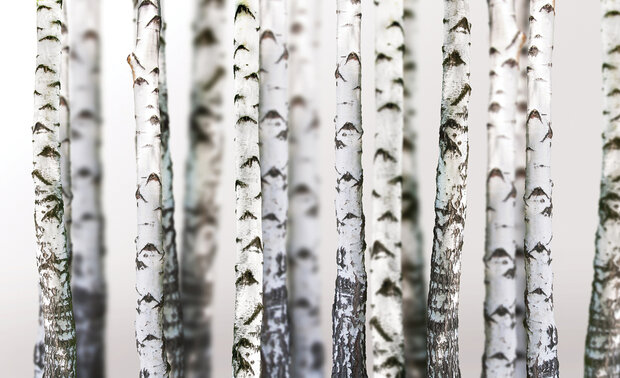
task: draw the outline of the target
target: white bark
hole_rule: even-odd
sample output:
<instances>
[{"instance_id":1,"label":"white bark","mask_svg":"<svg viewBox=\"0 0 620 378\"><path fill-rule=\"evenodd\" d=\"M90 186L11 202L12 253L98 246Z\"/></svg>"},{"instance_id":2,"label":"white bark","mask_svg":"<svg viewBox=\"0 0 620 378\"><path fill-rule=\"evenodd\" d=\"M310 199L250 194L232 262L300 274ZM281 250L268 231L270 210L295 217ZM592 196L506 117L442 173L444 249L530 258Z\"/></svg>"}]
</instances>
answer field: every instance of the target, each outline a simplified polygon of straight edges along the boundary
<instances>
[{"instance_id":1,"label":"white bark","mask_svg":"<svg viewBox=\"0 0 620 378\"><path fill-rule=\"evenodd\" d=\"M404 41L403 18L404 9L402 0L376 0L375 5L375 80L376 116L375 148L373 172L374 176L373 201L373 244L370 251L371 324L373 349L373 371L375 377L400 377L404 375L404 338L403 334L401 245L402 189L402 173L404 84L403 79L403 45Z\"/></svg>"},{"instance_id":2,"label":"white bark","mask_svg":"<svg viewBox=\"0 0 620 378\"><path fill-rule=\"evenodd\" d=\"M237 245L235 316L233 342L233 377L261 377L261 333L263 314L263 253L261 211L261 174L260 170L258 110L259 102L259 24L260 16L258 0L237 0L234 21L234 44L233 65L235 98L234 103L236 153L236 186Z\"/></svg>"},{"instance_id":3,"label":"white bark","mask_svg":"<svg viewBox=\"0 0 620 378\"><path fill-rule=\"evenodd\" d=\"M290 360L287 291L286 233L288 204L288 92L287 9L286 0L261 0L260 5L260 25L261 29L260 48L260 102L259 106L260 152L262 187L262 208L264 255L263 302L264 307L263 318L262 339L263 377L288 377Z\"/></svg>"},{"instance_id":4,"label":"white bark","mask_svg":"<svg viewBox=\"0 0 620 378\"><path fill-rule=\"evenodd\" d=\"M188 378L211 376L212 356L212 319L213 313L212 302L214 273L213 264L217 248L218 227L220 214L217 194L220 183L224 142L224 93L226 73L227 42L225 38L227 14L225 0L217 1L196 0L193 30L193 71L191 100L190 139L190 146L186 164L185 210L182 261L182 285L185 374Z\"/></svg>"},{"instance_id":5,"label":"white bark","mask_svg":"<svg viewBox=\"0 0 620 378\"><path fill-rule=\"evenodd\" d=\"M553 45L554 3L547 0L530 0L530 35L529 39L527 137L525 204L525 220L526 228L525 241L526 299L527 367L528 377L558 377L557 334L553 312L553 275L551 266L552 214L551 148L552 133L551 124L551 74Z\"/></svg>"},{"instance_id":6,"label":"white bark","mask_svg":"<svg viewBox=\"0 0 620 378\"><path fill-rule=\"evenodd\" d=\"M72 161L71 168L73 195L72 207L73 219L71 234L73 256L72 279L73 303L76 324L78 356L77 368L81 375L91 377L105 377L105 354L104 347L106 300L106 287L104 271L103 220L100 185L102 176L102 166L100 152L101 139L100 46L100 0L71 0L69 10L71 25L69 32L71 41L71 153Z\"/></svg>"},{"instance_id":7,"label":"white bark","mask_svg":"<svg viewBox=\"0 0 620 378\"><path fill-rule=\"evenodd\" d=\"M514 185L514 166L515 157L514 140L516 120L517 93L520 73L518 63L520 49L525 37L517 28L514 0L490 0L488 4L490 25L490 90L487 131L488 145L487 170L486 240L485 251L485 278L486 294L484 306L485 330L485 346L483 358L483 377L513 376L515 371L516 353L515 307L516 303L515 274L515 244L514 221L516 189Z\"/></svg>"},{"instance_id":8,"label":"white bark","mask_svg":"<svg viewBox=\"0 0 620 378\"><path fill-rule=\"evenodd\" d=\"M63 47L61 31L63 23L62 3L51 0L39 0L37 4L37 50L35 78L34 125L32 129L33 137L33 169L32 174L35 190L35 230L37 241L37 261L41 293L40 302L44 332L43 358L37 359L37 352L41 356L41 347L35 349L35 376L43 369L43 376L75 377L76 373L76 347L75 328L71 302L70 273L71 261L65 229L62 183L63 177L61 163L60 135L61 121L66 121L66 116L61 117L61 89L63 77Z\"/></svg>"},{"instance_id":9,"label":"white bark","mask_svg":"<svg viewBox=\"0 0 620 378\"><path fill-rule=\"evenodd\" d=\"M138 294L136 324L136 341L140 362L140 377L167 377L169 368L164 348L163 321L164 294L163 290L164 268L164 253L162 219L162 163L159 97L159 44L161 24L159 13L160 4L158 0L139 0L134 2L137 28L135 51L127 58L133 72L136 128L137 184L136 196L138 215L138 235L136 241L137 252L136 261L136 290Z\"/></svg>"},{"instance_id":10,"label":"white bark","mask_svg":"<svg viewBox=\"0 0 620 378\"><path fill-rule=\"evenodd\" d=\"M428 377L449 377L460 376L458 340L458 315L461 257L466 211L466 183L469 148L468 141L468 109L471 90L469 78L470 46L470 29L468 0L446 0L444 5L443 86L441 107L442 111L439 140L440 154L437 168L434 235L431 265L431 279L429 287L427 329L427 346L428 350L427 373Z\"/></svg>"},{"instance_id":11,"label":"white bark","mask_svg":"<svg viewBox=\"0 0 620 378\"><path fill-rule=\"evenodd\" d=\"M290 71L290 153L289 196L290 200L288 237L290 290L289 294L291 329L291 375L296 378L323 378L324 349L320 329L320 291L319 256L320 231L319 212L320 201L319 192L319 158L317 152L319 144L318 93L316 82L318 59L316 55L318 43L319 15L319 5L317 1L293 0L291 4L291 30L289 42Z\"/></svg>"},{"instance_id":12,"label":"white bark","mask_svg":"<svg viewBox=\"0 0 620 378\"><path fill-rule=\"evenodd\" d=\"M332 313L333 341L333 354L332 377L366 377L365 329L367 288L365 266L365 220L362 203L363 174L361 161L363 132L361 114L361 48L360 44L361 24L361 1L337 0L337 67L335 72L336 86L336 100L335 137L336 149L335 166L337 177L335 206L338 237L337 242L337 274L334 303Z\"/></svg>"},{"instance_id":13,"label":"white bark","mask_svg":"<svg viewBox=\"0 0 620 378\"><path fill-rule=\"evenodd\" d=\"M424 271L425 266L420 219L418 158L417 151L416 108L414 102L417 84L417 72L416 65L418 29L418 0L404 0L404 13L403 20L405 50L404 55L404 118L402 167L403 173L402 196L402 230L401 234L402 244L403 303L405 358L405 373L408 378L421 378L426 376L426 285Z\"/></svg>"},{"instance_id":14,"label":"white bark","mask_svg":"<svg viewBox=\"0 0 620 378\"><path fill-rule=\"evenodd\" d=\"M605 123L603 134L603 157L599 211L599 223L596 240L596 253L594 259L594 273L588 330L586 342L585 367L585 378L620 376L620 299L619 295L620 279L618 272L620 241L620 213L617 208L620 198L620 185L617 180L620 175L620 127L618 113L620 106L620 74L617 70L620 66L620 0L601 0L602 10L603 73L603 112Z\"/></svg>"}]
</instances>

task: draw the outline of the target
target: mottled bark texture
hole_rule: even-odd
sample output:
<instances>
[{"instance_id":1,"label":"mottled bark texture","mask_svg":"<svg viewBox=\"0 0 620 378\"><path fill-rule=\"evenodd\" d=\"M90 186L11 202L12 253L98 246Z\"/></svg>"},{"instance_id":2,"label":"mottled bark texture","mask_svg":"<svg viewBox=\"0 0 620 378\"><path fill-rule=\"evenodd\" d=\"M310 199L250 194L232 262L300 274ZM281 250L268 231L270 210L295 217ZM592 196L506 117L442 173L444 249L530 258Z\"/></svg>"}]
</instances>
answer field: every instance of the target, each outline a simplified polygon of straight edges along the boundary
<instances>
[{"instance_id":1,"label":"mottled bark texture","mask_svg":"<svg viewBox=\"0 0 620 378\"><path fill-rule=\"evenodd\" d=\"M417 84L417 64L416 60L418 35L418 0L404 0L403 26L404 30L404 118L402 164L403 177L402 188L402 264L403 318L405 354L405 370L407 378L423 378L426 374L426 283L424 271L425 263L422 240L422 229L420 221L420 204L418 163L415 95Z\"/></svg>"},{"instance_id":2,"label":"mottled bark texture","mask_svg":"<svg viewBox=\"0 0 620 378\"><path fill-rule=\"evenodd\" d=\"M470 60L470 38L469 7L468 0L445 0L444 8L443 81L439 143L440 154L437 168L434 234L428 302L427 335L427 348L428 352L427 373L428 377L460 377L458 338L458 313L461 266L461 258L466 211L466 183L469 151L468 136L468 110L471 91L469 66Z\"/></svg>"},{"instance_id":3,"label":"mottled bark texture","mask_svg":"<svg viewBox=\"0 0 620 378\"><path fill-rule=\"evenodd\" d=\"M161 21L159 0L138 0L134 2L137 28L135 51L127 58L133 72L133 80L136 126L137 188L135 195L137 206L137 219L138 229L136 243L137 250L136 263L136 288L137 294L136 341L140 364L140 377L167 377L169 370L165 351L163 329L164 295L164 262L165 258L162 222L162 158L159 96L159 56Z\"/></svg>"},{"instance_id":4,"label":"mottled bark texture","mask_svg":"<svg viewBox=\"0 0 620 378\"><path fill-rule=\"evenodd\" d=\"M371 316L370 320L373 351L373 376L378 377L404 377L404 348L402 294L401 238L402 196L402 172L404 83L403 78L404 62L403 0L376 0L375 5L375 90L376 108L375 119L376 125L374 163L373 169L374 183L372 198L373 212L372 245L370 251L370 270L369 283L371 290Z\"/></svg>"},{"instance_id":5,"label":"mottled bark texture","mask_svg":"<svg viewBox=\"0 0 620 378\"><path fill-rule=\"evenodd\" d=\"M337 274L332 314L333 340L333 354L332 377L366 377L365 327L367 287L365 267L365 220L362 204L363 174L361 161L363 132L361 114L361 2L357 0L337 0L337 65L335 73L336 87L335 147L336 193L335 204L337 228Z\"/></svg>"},{"instance_id":6,"label":"mottled bark texture","mask_svg":"<svg viewBox=\"0 0 620 378\"><path fill-rule=\"evenodd\" d=\"M217 198L221 174L224 143L224 93L226 73L226 27L226 0L195 0L195 15L193 27L193 49L191 107L189 130L190 145L186 163L186 180L184 206L184 222L182 252L182 267L183 337L185 360L185 376L189 378L206 378L212 375L212 336L214 261L217 249L220 209Z\"/></svg>"},{"instance_id":7,"label":"mottled bark texture","mask_svg":"<svg viewBox=\"0 0 620 378\"><path fill-rule=\"evenodd\" d=\"M42 376L59 377L76 377L76 341L70 282L71 272L71 259L65 226L62 182L66 175L62 173L60 128L62 122L68 122L61 103L61 90L63 75L66 80L66 67L63 69L63 44L62 39L63 15L62 2L51 0L40 0L37 4L36 16L37 30L37 50L35 75L34 122L32 129L33 151L33 169L32 174L35 191L35 209L34 216L37 245L37 262L40 284L40 308L43 327L44 345L35 347L35 376L42 372Z\"/></svg>"},{"instance_id":8,"label":"mottled bark texture","mask_svg":"<svg viewBox=\"0 0 620 378\"><path fill-rule=\"evenodd\" d=\"M318 46L319 12L319 2L304 0L292 0L290 12L289 63L290 102L289 127L290 166L289 177L289 222L288 235L289 281L290 285L289 296L291 359L291 376L298 378L323 378L324 346L321 338L320 315L320 293L319 256L320 230L319 213L320 199L318 150L319 144L318 87L316 83L318 58L316 54Z\"/></svg>"},{"instance_id":9,"label":"mottled bark texture","mask_svg":"<svg viewBox=\"0 0 620 378\"><path fill-rule=\"evenodd\" d=\"M515 369L517 340L515 326L516 306L515 271L515 244L514 221L516 189L514 185L515 137L517 94L520 73L518 63L520 49L525 37L517 28L514 0L488 0L490 35L490 47L489 51L490 65L490 89L488 113L487 136L488 141L486 210L485 277L486 294L484 306L485 332L485 345L483 359L483 377L506 377L514 375Z\"/></svg>"},{"instance_id":10,"label":"mottled bark texture","mask_svg":"<svg viewBox=\"0 0 620 378\"><path fill-rule=\"evenodd\" d=\"M553 134L551 127L551 78L554 18L555 14L554 3L547 0L530 0L530 31L528 54L529 59L527 71L528 75L527 146L526 160L525 213L525 233L526 303L525 322L527 337L527 377L559 377L557 353L557 329L555 325L553 310L553 274L551 266L552 216L551 143Z\"/></svg>"},{"instance_id":11,"label":"mottled bark texture","mask_svg":"<svg viewBox=\"0 0 620 378\"><path fill-rule=\"evenodd\" d=\"M70 0L69 9L72 23L69 32L71 43L71 143L73 200L72 204L73 220L71 231L73 251L72 286L78 350L77 370L80 376L96 378L105 376L105 352L104 348L106 301L106 288L103 259L104 255L104 224L101 197L101 187L102 167L100 151L101 139L100 44L100 0Z\"/></svg>"},{"instance_id":12,"label":"mottled bark texture","mask_svg":"<svg viewBox=\"0 0 620 378\"><path fill-rule=\"evenodd\" d=\"M264 306L261 350L262 356L262 377L288 377L290 360L287 291L286 285L287 277L286 247L288 198L288 96L287 6L285 0L261 0L260 5L260 26L261 30L260 45L260 103L259 108L260 150L262 193L262 212L264 253L263 278Z\"/></svg>"},{"instance_id":13,"label":"mottled bark texture","mask_svg":"<svg viewBox=\"0 0 620 378\"><path fill-rule=\"evenodd\" d=\"M236 175L235 189L236 193L237 236L236 241L237 260L235 270L236 282L235 314L232 359L234 378L261 377L261 334L263 315L263 261L261 185L261 174L259 144L259 26L260 15L258 0L237 0L235 4L233 69L235 94L234 101L235 133L236 155L235 159Z\"/></svg>"},{"instance_id":14,"label":"mottled bark texture","mask_svg":"<svg viewBox=\"0 0 620 378\"><path fill-rule=\"evenodd\" d=\"M620 43L620 0L601 0L602 9L603 77L603 115L605 123L603 134L603 157L600 198L599 203L599 224L596 236L596 251L594 259L594 276L592 287L589 322L586 342L585 365L585 377L591 378L620 376L620 298L617 293L620 282L619 270L620 264L620 213L618 209L620 198L620 185L617 180L620 175L620 127L618 113L620 106Z\"/></svg>"}]
</instances>

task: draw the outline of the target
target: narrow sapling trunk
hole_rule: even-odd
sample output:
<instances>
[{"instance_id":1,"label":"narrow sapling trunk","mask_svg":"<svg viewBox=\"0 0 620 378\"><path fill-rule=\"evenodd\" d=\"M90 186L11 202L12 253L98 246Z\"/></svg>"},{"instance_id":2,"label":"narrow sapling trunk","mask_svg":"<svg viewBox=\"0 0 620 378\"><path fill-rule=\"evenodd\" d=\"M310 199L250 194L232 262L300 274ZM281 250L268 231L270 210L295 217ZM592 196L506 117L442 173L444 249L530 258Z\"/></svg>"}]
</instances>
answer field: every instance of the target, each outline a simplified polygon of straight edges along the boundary
<instances>
[{"instance_id":1,"label":"narrow sapling trunk","mask_svg":"<svg viewBox=\"0 0 620 378\"><path fill-rule=\"evenodd\" d=\"M226 1L212 1L196 0L193 33L193 68L189 133L190 143L186 166L186 184L185 188L183 242L181 283L182 287L185 376L189 378L210 377L212 373L212 334L214 265L217 243L220 212L217 196L220 183L224 142L224 93L226 74L227 42L225 37L226 29Z\"/></svg>"},{"instance_id":2,"label":"narrow sapling trunk","mask_svg":"<svg viewBox=\"0 0 620 378\"><path fill-rule=\"evenodd\" d=\"M402 176L403 126L404 121L403 52L404 35L403 24L403 0L376 0L375 5L375 73L376 123L374 165L373 212L373 242L370 253L371 317L370 321L373 349L373 372L375 377L404 377L404 352L401 254Z\"/></svg>"},{"instance_id":3,"label":"narrow sapling trunk","mask_svg":"<svg viewBox=\"0 0 620 378\"><path fill-rule=\"evenodd\" d=\"M458 338L458 314L462 248L466 211L466 184L469 148L468 141L468 111L471 89L469 79L470 45L469 0L449 0L444 2L443 89L442 93L440 134L439 139L440 156L437 168L434 235L431 265L431 279L429 287L427 329L427 346L428 352L427 373L428 377L445 377L460 376Z\"/></svg>"},{"instance_id":4,"label":"narrow sapling trunk","mask_svg":"<svg viewBox=\"0 0 620 378\"><path fill-rule=\"evenodd\" d=\"M67 122L66 108L61 102L61 88L66 77L66 59L63 59L63 39L67 37L62 35L63 17L62 3L51 0L39 0L37 4L37 51L35 77L34 125L32 129L33 151L33 169L32 174L35 190L35 231L37 242L37 264L39 273L41 318L43 326L44 346L35 348L35 376L68 377L76 377L76 340L72 306L72 297L70 284L71 270L71 257L65 227L62 181L66 176L61 163L61 147L60 130Z\"/></svg>"},{"instance_id":5,"label":"narrow sapling trunk","mask_svg":"<svg viewBox=\"0 0 620 378\"><path fill-rule=\"evenodd\" d=\"M165 353L163 329L164 295L163 285L165 261L162 221L162 159L159 97L159 47L161 23L159 0L134 1L137 29L135 50L128 58L133 75L136 128L137 186L135 196L137 204L138 222L136 268L137 313L136 318L136 342L140 363L140 376L144 378L154 376L167 378L169 369Z\"/></svg>"},{"instance_id":6,"label":"narrow sapling trunk","mask_svg":"<svg viewBox=\"0 0 620 378\"><path fill-rule=\"evenodd\" d=\"M335 73L336 87L336 100L335 137L336 149L335 166L337 178L335 206L338 237L337 242L337 273L334 302L332 312L333 354L332 377L366 377L365 331L367 286L364 255L366 247L365 238L365 220L362 205L363 174L361 161L363 132L361 114L361 1L337 0L337 65Z\"/></svg>"},{"instance_id":7,"label":"narrow sapling trunk","mask_svg":"<svg viewBox=\"0 0 620 378\"><path fill-rule=\"evenodd\" d=\"M261 175L259 145L259 26L260 15L258 0L237 0L235 5L233 66L235 95L234 102L236 157L236 180L235 184L236 198L237 234L236 244L237 258L235 270L236 282L235 313L233 343L233 376L238 378L261 377L261 334L263 315L263 254L261 208Z\"/></svg>"},{"instance_id":8,"label":"narrow sapling trunk","mask_svg":"<svg viewBox=\"0 0 620 378\"><path fill-rule=\"evenodd\" d=\"M620 197L620 185L617 179L620 174L620 126L617 114L620 104L620 74L617 69L620 64L620 58L617 48L620 44L620 0L601 0L602 10L603 73L603 112L605 123L603 134L603 159L599 208L599 224L596 237L596 251L594 259L594 276L592 287L589 322L586 342L585 365L585 378L620 376L620 301L617 295L617 289L620 284L620 278L617 273L618 252L620 248L620 212L618 208Z\"/></svg>"},{"instance_id":9,"label":"narrow sapling trunk","mask_svg":"<svg viewBox=\"0 0 620 378\"><path fill-rule=\"evenodd\" d=\"M553 274L551 266L552 216L551 143L553 134L551 127L551 77L554 23L555 12L554 3L547 0L530 0L530 13L528 83L527 137L525 204L525 231L526 305L525 327L527 334L527 377L559 377L557 350L557 329L555 325L553 310Z\"/></svg>"}]
</instances>

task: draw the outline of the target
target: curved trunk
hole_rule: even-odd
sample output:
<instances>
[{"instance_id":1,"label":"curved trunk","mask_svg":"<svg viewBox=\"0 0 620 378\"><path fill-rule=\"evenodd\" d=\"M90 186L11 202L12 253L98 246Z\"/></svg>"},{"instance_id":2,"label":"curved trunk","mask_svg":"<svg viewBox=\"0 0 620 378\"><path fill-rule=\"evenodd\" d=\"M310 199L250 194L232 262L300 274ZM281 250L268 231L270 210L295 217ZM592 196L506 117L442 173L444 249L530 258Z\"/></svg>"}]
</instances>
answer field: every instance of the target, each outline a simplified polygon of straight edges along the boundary
<instances>
[{"instance_id":1,"label":"curved trunk","mask_svg":"<svg viewBox=\"0 0 620 378\"><path fill-rule=\"evenodd\" d=\"M466 184L469 148L468 141L468 111L471 89L469 80L470 40L469 6L467 0L444 1L443 87L441 109L442 109L439 142L440 154L437 168L434 236L431 263L431 279L429 287L427 329L427 347L428 351L427 372L429 377L460 376L458 340L458 313L461 266L461 257L466 211Z\"/></svg>"},{"instance_id":2,"label":"curved trunk","mask_svg":"<svg viewBox=\"0 0 620 378\"><path fill-rule=\"evenodd\" d=\"M553 29L555 12L552 1L546 0L530 0L530 32L529 43L527 133L525 204L525 222L526 228L525 241L526 295L527 367L528 377L559 377L557 353L557 333L553 312L553 275L551 267L552 215L551 147L552 134L551 123L551 72L553 44Z\"/></svg>"},{"instance_id":3,"label":"curved trunk","mask_svg":"<svg viewBox=\"0 0 620 378\"><path fill-rule=\"evenodd\" d=\"M363 171L361 161L363 132L361 114L361 48L360 44L361 22L361 1L337 0L337 67L335 72L336 86L336 98L335 139L336 147L335 166L337 177L335 206L338 237L337 242L337 277L335 287L335 295L332 313L333 341L333 354L332 377L366 377L365 325L367 288L365 266L365 221L362 204Z\"/></svg>"}]
</instances>

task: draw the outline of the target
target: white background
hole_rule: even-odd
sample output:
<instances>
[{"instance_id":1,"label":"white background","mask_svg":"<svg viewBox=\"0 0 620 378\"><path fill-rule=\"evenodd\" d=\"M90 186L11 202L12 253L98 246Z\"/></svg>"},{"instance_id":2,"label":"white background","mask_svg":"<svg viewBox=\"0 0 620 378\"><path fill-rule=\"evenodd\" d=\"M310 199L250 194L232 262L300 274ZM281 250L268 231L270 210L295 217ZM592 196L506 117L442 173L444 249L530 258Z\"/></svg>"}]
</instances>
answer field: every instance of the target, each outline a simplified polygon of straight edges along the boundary
<instances>
[{"instance_id":1,"label":"white background","mask_svg":"<svg viewBox=\"0 0 620 378\"><path fill-rule=\"evenodd\" d=\"M584 343L591 282L601 156L601 68L599 6L597 1L558 1L553 85L554 133L553 155L554 199L554 256L556 317L559 331L560 370L565 377L582 376ZM0 376L24 377L32 375L32 347L37 326L37 290L31 169L31 135L35 49L35 0L6 2L0 27L0 114L4 136L0 148L0 323ZM103 145L108 294L107 365L109 377L136 377L137 363L133 328L135 301L134 278L135 199L134 130L131 79L126 57L132 48L132 2L128 0L107 0L103 3L103 84L104 116ZM483 256L485 213L486 115L488 92L488 22L486 1L471 1L472 45L472 97L470 113L470 162L468 210L462 268L460 320L461 369L465 377L479 376L483 346ZM420 0L419 68L418 121L421 168L422 210L427 256L431 251L441 83L442 1ZM322 12L322 45L317 57L321 68L322 134L320 154L323 174L322 247L323 331L330 368L330 317L335 275L335 248L333 142L335 43L335 1L324 1ZM190 72L190 25L193 13L193 0L167 1L168 43L168 65L172 127L172 152L176 170L175 189L178 204L182 204L184 159L186 154ZM229 132L221 197L222 211L219 254L214 267L218 276L215 294L215 377L230 376L230 356L232 335L234 246L232 154L232 136ZM373 82L373 1L363 0L363 84L365 152L372 150L374 97ZM372 188L370 153L364 157L366 171L365 194ZM177 210L177 225L182 225L182 211ZM232 96L230 87L226 98L230 107ZM228 118L228 132L234 127ZM370 211L367 194L365 208Z\"/></svg>"}]
</instances>

